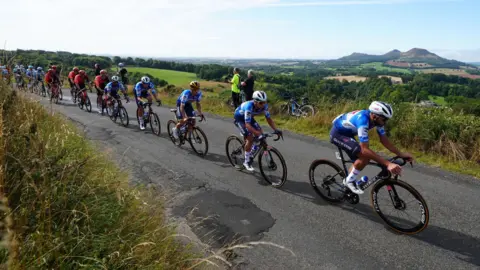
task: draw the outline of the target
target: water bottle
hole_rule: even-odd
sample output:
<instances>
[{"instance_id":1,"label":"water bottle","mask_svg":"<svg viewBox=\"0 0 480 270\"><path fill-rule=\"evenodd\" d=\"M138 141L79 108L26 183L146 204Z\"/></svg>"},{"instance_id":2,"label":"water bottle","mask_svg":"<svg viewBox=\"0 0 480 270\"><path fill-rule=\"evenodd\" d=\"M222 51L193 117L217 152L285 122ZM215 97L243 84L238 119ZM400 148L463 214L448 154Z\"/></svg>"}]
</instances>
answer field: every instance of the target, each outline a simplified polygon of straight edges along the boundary
<instances>
[{"instance_id":1,"label":"water bottle","mask_svg":"<svg viewBox=\"0 0 480 270\"><path fill-rule=\"evenodd\" d=\"M362 176L356 183L359 188L364 188L362 187L368 183L368 177L366 176Z\"/></svg>"},{"instance_id":2,"label":"water bottle","mask_svg":"<svg viewBox=\"0 0 480 270\"><path fill-rule=\"evenodd\" d=\"M253 144L251 151L252 155L255 154L259 147L257 144Z\"/></svg>"}]
</instances>

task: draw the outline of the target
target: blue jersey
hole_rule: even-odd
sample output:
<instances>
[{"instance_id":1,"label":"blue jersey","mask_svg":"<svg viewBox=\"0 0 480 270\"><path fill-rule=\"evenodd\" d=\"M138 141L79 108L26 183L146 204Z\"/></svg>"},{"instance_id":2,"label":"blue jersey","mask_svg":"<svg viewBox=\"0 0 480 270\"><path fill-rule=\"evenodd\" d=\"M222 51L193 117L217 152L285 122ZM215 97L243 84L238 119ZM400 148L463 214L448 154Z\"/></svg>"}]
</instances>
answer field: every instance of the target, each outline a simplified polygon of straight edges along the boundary
<instances>
[{"instance_id":1,"label":"blue jersey","mask_svg":"<svg viewBox=\"0 0 480 270\"><path fill-rule=\"evenodd\" d=\"M38 69L35 73L35 77L37 80L41 80L45 77L45 73L42 71L38 71Z\"/></svg>"},{"instance_id":2,"label":"blue jersey","mask_svg":"<svg viewBox=\"0 0 480 270\"><path fill-rule=\"evenodd\" d=\"M235 110L234 117L237 121L241 121L247 123L251 123L253 118L255 115L264 114L266 118L270 118L270 114L268 110L268 104L265 104L263 108L257 109L254 106L254 102L252 99L251 101L247 101L243 103Z\"/></svg>"},{"instance_id":3,"label":"blue jersey","mask_svg":"<svg viewBox=\"0 0 480 270\"><path fill-rule=\"evenodd\" d=\"M183 91L178 98L176 103L178 107L179 106L182 104L190 103L194 101L196 102L200 102L202 97L202 93L200 90L196 92L198 93L194 95L190 89L187 89Z\"/></svg>"},{"instance_id":4,"label":"blue jersey","mask_svg":"<svg viewBox=\"0 0 480 270\"><path fill-rule=\"evenodd\" d=\"M26 76L31 77L35 76L34 75L34 72L36 72L32 69L33 70L27 69L26 74Z\"/></svg>"},{"instance_id":5,"label":"blue jersey","mask_svg":"<svg viewBox=\"0 0 480 270\"><path fill-rule=\"evenodd\" d=\"M359 141L362 143L367 143L369 140L368 131L374 127L375 127L373 123L370 123L370 110L358 110L354 111L340 115L334 119L332 123L339 133L345 136L352 137L358 134ZM376 127L377 133L381 136L385 136L385 131L383 126L381 127Z\"/></svg>"},{"instance_id":6,"label":"blue jersey","mask_svg":"<svg viewBox=\"0 0 480 270\"><path fill-rule=\"evenodd\" d=\"M147 87L144 87L142 82L138 82L135 86L135 92L137 97L140 97L142 92L147 90L152 89L152 93L154 93L156 92L154 88L154 84L152 82L148 83Z\"/></svg>"},{"instance_id":7,"label":"blue jersey","mask_svg":"<svg viewBox=\"0 0 480 270\"><path fill-rule=\"evenodd\" d=\"M123 91L126 90L121 82L117 82L116 86L115 84L114 86L113 82L109 82L105 87L104 92L105 90L105 93L113 92L117 93L119 89Z\"/></svg>"}]
</instances>

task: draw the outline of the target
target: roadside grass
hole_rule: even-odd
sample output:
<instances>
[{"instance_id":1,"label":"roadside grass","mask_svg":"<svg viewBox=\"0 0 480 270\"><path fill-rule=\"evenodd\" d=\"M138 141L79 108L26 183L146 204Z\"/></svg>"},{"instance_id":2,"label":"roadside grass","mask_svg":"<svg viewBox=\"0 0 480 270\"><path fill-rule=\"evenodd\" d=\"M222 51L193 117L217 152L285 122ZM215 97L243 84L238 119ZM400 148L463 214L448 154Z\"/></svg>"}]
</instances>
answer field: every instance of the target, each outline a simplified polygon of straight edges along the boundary
<instances>
[{"instance_id":1,"label":"roadside grass","mask_svg":"<svg viewBox=\"0 0 480 270\"><path fill-rule=\"evenodd\" d=\"M458 114L447 108L439 108L433 109L417 107L407 103L395 105L395 115L388 125L389 138L403 150L414 154L417 161L436 167L459 173L470 175L480 178L480 120L474 116ZM348 101L341 102L334 104L316 104L316 115L310 118L300 119L279 114L279 109L282 102L273 93L268 93L270 101L269 103L275 122L279 128L289 130L296 133L312 136L324 140L328 140L332 120L341 113L364 108L369 105ZM227 105L226 101L229 96L228 90L223 93L212 95L206 92L202 101L202 107L203 111L227 117L232 117L234 109ZM370 130L371 145L374 150L387 153L388 152L378 140L375 130ZM174 106L179 93L170 93L161 92L160 96L164 104ZM267 124L263 117L257 117L256 121L265 126Z\"/></svg>"},{"instance_id":2,"label":"roadside grass","mask_svg":"<svg viewBox=\"0 0 480 270\"><path fill-rule=\"evenodd\" d=\"M184 72L171 70L158 69L154 68L132 67L128 67L128 72L131 73L137 72L142 73L148 73L157 78L165 80L170 84L178 85L179 86L186 83L190 82L191 80L195 80L197 77L195 73Z\"/></svg>"},{"instance_id":3,"label":"roadside grass","mask_svg":"<svg viewBox=\"0 0 480 270\"><path fill-rule=\"evenodd\" d=\"M0 175L4 205L8 206L7 214L7 241L0 253L2 261L10 269L186 269L204 259L190 251L190 247L177 243L175 227L166 222L162 203L149 191L140 187L136 188L128 185L128 174L119 170L108 155L99 151L77 132L75 126L58 115L50 115L43 106L20 96L0 83L0 100L2 104L1 127L1 152L2 164Z\"/></svg>"}]
</instances>

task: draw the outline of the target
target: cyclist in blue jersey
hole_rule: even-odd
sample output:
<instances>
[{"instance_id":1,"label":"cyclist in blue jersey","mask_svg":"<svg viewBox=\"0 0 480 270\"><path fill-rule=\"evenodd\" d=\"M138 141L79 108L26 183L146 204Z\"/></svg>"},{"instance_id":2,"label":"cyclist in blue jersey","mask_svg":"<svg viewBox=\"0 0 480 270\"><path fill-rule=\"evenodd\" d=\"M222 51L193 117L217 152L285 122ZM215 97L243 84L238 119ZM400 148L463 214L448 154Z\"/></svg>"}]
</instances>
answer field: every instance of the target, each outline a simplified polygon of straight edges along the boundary
<instances>
[{"instance_id":1,"label":"cyclist in blue jersey","mask_svg":"<svg viewBox=\"0 0 480 270\"><path fill-rule=\"evenodd\" d=\"M354 161L349 174L343 182L351 191L357 194L363 194L363 191L356 186L356 177L360 171L364 169L371 159L387 167L390 172L394 174L401 174L401 167L394 163L388 161L377 154L369 148L369 138L368 131L375 127L381 143L389 150L397 155L410 161L413 161L413 156L408 153L404 153L397 149L390 141L386 135L384 127L385 123L393 116L393 111L390 104L378 101L374 101L370 105L368 110L360 110L354 111L337 116L333 121L333 126L330 132L330 142L345 151L352 161ZM358 134L359 143L353 138Z\"/></svg>"},{"instance_id":2,"label":"cyclist in blue jersey","mask_svg":"<svg viewBox=\"0 0 480 270\"><path fill-rule=\"evenodd\" d=\"M178 131L181 126L187 121L188 117L194 117L194 111L193 107L191 103L195 101L197 110L198 110L199 116L203 117L203 115L200 102L202 97L202 93L200 90L200 85L197 81L193 81L189 83L190 89L187 89L182 92L178 98L176 103L177 109L177 118L179 120L176 126L172 129L173 135L178 140Z\"/></svg>"},{"instance_id":3,"label":"cyclist in blue jersey","mask_svg":"<svg viewBox=\"0 0 480 270\"><path fill-rule=\"evenodd\" d=\"M261 91L255 91L253 94L253 100L247 101L241 104L234 112L234 122L237 127L245 139L245 160L243 164L248 171L254 171L254 169L251 165L251 150L254 140L254 136L260 139L263 134L263 132L259 124L255 121L254 117L255 115L264 114L270 127L277 133L281 134L282 132L276 128L276 126L268 111L267 96L265 92Z\"/></svg>"},{"instance_id":4,"label":"cyclist in blue jersey","mask_svg":"<svg viewBox=\"0 0 480 270\"><path fill-rule=\"evenodd\" d=\"M137 103L139 110L137 110L137 114L140 124L140 129L143 130L145 129L143 116L144 114L143 103L145 102L141 100L145 98L147 99L149 103L152 102L152 94L160 107L161 101L159 100L153 83L151 82L149 77L145 76L141 77L141 81L136 84L134 88L134 93Z\"/></svg>"},{"instance_id":5,"label":"cyclist in blue jersey","mask_svg":"<svg viewBox=\"0 0 480 270\"><path fill-rule=\"evenodd\" d=\"M114 99L118 100L121 98L118 92L120 90L123 94L123 95L127 102L128 103L129 101L126 90L122 83L119 81L120 79L119 77L115 75L111 77L111 82L110 82L106 85L104 89L104 92L106 99L116 98ZM102 115L105 108L103 106L103 102L102 105Z\"/></svg>"}]
</instances>

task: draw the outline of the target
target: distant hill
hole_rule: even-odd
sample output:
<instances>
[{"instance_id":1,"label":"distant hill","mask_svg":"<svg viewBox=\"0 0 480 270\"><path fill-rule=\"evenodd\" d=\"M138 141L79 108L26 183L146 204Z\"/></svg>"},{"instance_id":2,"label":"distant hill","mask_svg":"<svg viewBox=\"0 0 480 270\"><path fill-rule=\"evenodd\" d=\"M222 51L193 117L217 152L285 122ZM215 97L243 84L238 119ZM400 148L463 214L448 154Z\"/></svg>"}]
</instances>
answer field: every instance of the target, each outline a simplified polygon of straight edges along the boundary
<instances>
[{"instance_id":1,"label":"distant hill","mask_svg":"<svg viewBox=\"0 0 480 270\"><path fill-rule=\"evenodd\" d=\"M381 62L387 65L404 68L430 68L434 67L445 68L450 68L473 67L473 65L464 63L459 61L446 59L428 51L429 50L418 48L413 48L405 53L395 49L383 55L374 55L355 52L348 56L343 57L332 61L355 63L361 64L373 62Z\"/></svg>"}]
</instances>

